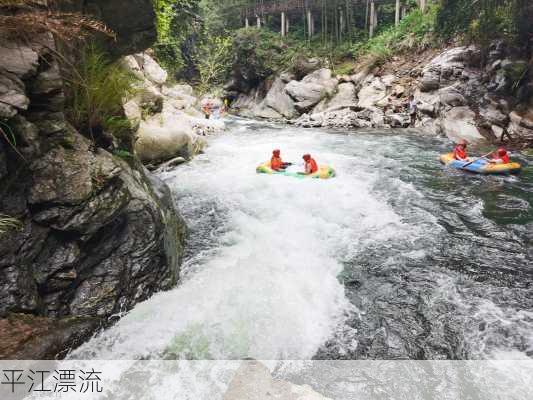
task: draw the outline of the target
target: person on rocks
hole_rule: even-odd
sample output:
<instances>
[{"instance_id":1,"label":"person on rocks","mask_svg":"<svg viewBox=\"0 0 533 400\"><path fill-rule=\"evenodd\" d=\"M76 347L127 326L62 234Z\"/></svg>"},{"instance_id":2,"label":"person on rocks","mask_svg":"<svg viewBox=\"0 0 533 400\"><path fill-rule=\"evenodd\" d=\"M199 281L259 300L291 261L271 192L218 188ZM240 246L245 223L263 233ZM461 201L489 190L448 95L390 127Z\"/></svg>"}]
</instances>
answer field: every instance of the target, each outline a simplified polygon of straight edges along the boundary
<instances>
[{"instance_id":1,"label":"person on rocks","mask_svg":"<svg viewBox=\"0 0 533 400\"><path fill-rule=\"evenodd\" d=\"M284 170L289 166L293 164L284 162L283 161L281 157L281 153L279 149L275 149L272 156L271 161L271 169L275 171L280 171Z\"/></svg>"},{"instance_id":2,"label":"person on rocks","mask_svg":"<svg viewBox=\"0 0 533 400\"><path fill-rule=\"evenodd\" d=\"M316 162L311 156L310 154L306 154L302 157L305 162L305 170L304 174L308 175L311 174L316 173L318 170L318 166Z\"/></svg>"},{"instance_id":3,"label":"person on rocks","mask_svg":"<svg viewBox=\"0 0 533 400\"><path fill-rule=\"evenodd\" d=\"M497 151L493 153L492 158L489 162L495 164L506 164L510 163L510 158L508 153L506 149L502 147L497 150Z\"/></svg>"},{"instance_id":4,"label":"person on rocks","mask_svg":"<svg viewBox=\"0 0 533 400\"><path fill-rule=\"evenodd\" d=\"M208 101L204 103L202 107L202 112L204 113L205 117L205 119L210 119L212 111L212 107L210 102Z\"/></svg>"},{"instance_id":5,"label":"person on rocks","mask_svg":"<svg viewBox=\"0 0 533 400\"><path fill-rule=\"evenodd\" d=\"M409 109L409 113L411 121L411 126L415 126L417 114L417 108L418 110L417 104L415 100L414 95L410 95L409 100L409 105L408 103Z\"/></svg>"},{"instance_id":6,"label":"person on rocks","mask_svg":"<svg viewBox=\"0 0 533 400\"><path fill-rule=\"evenodd\" d=\"M467 148L468 142L463 139L458 142L458 143L454 149L453 153L454 157L455 160L468 162L470 161L468 157Z\"/></svg>"}]
</instances>

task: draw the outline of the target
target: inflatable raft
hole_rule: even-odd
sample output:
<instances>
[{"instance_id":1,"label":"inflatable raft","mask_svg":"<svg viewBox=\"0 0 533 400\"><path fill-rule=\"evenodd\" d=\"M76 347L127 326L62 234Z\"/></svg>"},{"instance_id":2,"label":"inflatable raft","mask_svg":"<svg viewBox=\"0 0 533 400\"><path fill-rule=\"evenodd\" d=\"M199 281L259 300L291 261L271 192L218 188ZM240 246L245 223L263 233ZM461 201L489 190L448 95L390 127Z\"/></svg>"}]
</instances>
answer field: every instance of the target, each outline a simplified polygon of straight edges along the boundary
<instances>
[{"instance_id":1,"label":"inflatable raft","mask_svg":"<svg viewBox=\"0 0 533 400\"><path fill-rule=\"evenodd\" d=\"M331 178L335 176L335 171L332 167L325 165L320 166L318 172L308 175L293 172L283 171L275 171L271 169L271 165L270 161L269 161L262 164L257 167L256 172L262 174L277 175L292 176L290 177L302 178L327 179Z\"/></svg>"},{"instance_id":2,"label":"inflatable raft","mask_svg":"<svg viewBox=\"0 0 533 400\"><path fill-rule=\"evenodd\" d=\"M455 160L452 153L442 154L439 161L447 166L458 169L470 172L482 174L514 174L520 172L522 166L518 163L514 162L506 164L492 164L487 160L482 158L475 161L470 164L467 162Z\"/></svg>"}]
</instances>

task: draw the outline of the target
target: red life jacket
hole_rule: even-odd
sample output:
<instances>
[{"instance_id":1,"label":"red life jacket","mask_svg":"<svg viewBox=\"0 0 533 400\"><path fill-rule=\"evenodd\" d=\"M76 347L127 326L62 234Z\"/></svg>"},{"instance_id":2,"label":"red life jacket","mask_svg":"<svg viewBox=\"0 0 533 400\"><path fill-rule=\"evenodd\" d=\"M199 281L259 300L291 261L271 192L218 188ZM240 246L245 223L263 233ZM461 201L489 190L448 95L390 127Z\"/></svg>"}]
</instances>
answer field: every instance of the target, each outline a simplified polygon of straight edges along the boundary
<instances>
[{"instance_id":1,"label":"red life jacket","mask_svg":"<svg viewBox=\"0 0 533 400\"><path fill-rule=\"evenodd\" d=\"M493 156L493 159L496 160L501 160L502 165L503 164L507 164L510 163L510 158L508 154L509 153L505 153L505 155L501 156L497 154Z\"/></svg>"},{"instance_id":2,"label":"red life jacket","mask_svg":"<svg viewBox=\"0 0 533 400\"><path fill-rule=\"evenodd\" d=\"M464 160L468 158L468 155L466 149L465 149L460 146L456 146L454 149L454 156L455 160Z\"/></svg>"},{"instance_id":3,"label":"red life jacket","mask_svg":"<svg viewBox=\"0 0 533 400\"><path fill-rule=\"evenodd\" d=\"M318 167L316 161L312 158L310 158L305 164L305 169L307 174L311 174L316 172L318 171Z\"/></svg>"},{"instance_id":4,"label":"red life jacket","mask_svg":"<svg viewBox=\"0 0 533 400\"><path fill-rule=\"evenodd\" d=\"M273 156L271 159L271 169L275 170L279 170L283 165L283 162L281 158Z\"/></svg>"}]
</instances>

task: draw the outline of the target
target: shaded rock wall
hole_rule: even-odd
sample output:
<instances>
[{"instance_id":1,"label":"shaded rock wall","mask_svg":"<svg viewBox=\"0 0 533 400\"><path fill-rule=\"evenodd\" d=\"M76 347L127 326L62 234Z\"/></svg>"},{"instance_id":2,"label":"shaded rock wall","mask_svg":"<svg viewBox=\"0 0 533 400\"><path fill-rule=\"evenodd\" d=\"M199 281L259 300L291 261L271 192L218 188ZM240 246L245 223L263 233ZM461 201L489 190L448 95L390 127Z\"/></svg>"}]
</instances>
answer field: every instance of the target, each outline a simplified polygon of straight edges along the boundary
<instances>
[{"instance_id":1,"label":"shaded rock wall","mask_svg":"<svg viewBox=\"0 0 533 400\"><path fill-rule=\"evenodd\" d=\"M186 226L177 212L168 187L151 174L135 159L121 159L100 148L73 128L65 118L63 81L54 55L55 44L51 37L43 36L32 43L0 42L0 120L3 133L0 137L0 213L17 218L21 223L21 229L12 229L2 235L0 242L0 344L0 358L32 357L49 358L80 342L116 314L128 310L157 291L170 288L177 282ZM120 3L122 7L114 16L130 23L133 37L124 35L117 51L124 52L141 47L150 42L144 34L153 28L153 22L143 26L140 22L152 14L150 1L97 1L85 3L99 6L105 17Z\"/></svg>"},{"instance_id":2,"label":"shaded rock wall","mask_svg":"<svg viewBox=\"0 0 533 400\"><path fill-rule=\"evenodd\" d=\"M56 6L61 10L67 12L76 12L92 16L97 19L104 22L117 36L117 41L108 41L108 50L115 56L119 56L131 54L141 51L151 46L155 41L157 37L157 33L155 25L155 16L152 0L56 0Z\"/></svg>"}]
</instances>

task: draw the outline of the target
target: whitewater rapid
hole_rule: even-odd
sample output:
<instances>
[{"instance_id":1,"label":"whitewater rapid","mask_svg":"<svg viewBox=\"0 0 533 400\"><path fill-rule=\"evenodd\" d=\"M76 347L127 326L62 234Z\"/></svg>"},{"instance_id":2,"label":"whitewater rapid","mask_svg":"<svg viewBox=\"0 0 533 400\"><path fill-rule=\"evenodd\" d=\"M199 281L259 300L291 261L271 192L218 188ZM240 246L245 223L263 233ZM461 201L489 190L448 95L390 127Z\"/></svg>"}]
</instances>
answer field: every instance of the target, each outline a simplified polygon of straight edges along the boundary
<instances>
[{"instance_id":1,"label":"whitewater rapid","mask_svg":"<svg viewBox=\"0 0 533 400\"><path fill-rule=\"evenodd\" d=\"M189 226L189 237L179 285L136 306L118 322L70 354L69 358L124 359L310 359L314 357L415 358L467 358L493 352L492 343L505 351L533 348L533 314L523 304L497 304L505 288L484 299L484 289L457 270L467 263L460 256L480 248L463 241L464 231L456 235L449 232L470 228L465 219L474 219L498 234L512 235L483 216L483 200L468 195L440 191L453 179L464 179L458 174L445 171L435 162L444 142L433 138L415 142L407 135L383 135L361 134L356 137L243 120L232 121L231 133L212 139L204 155L161 176L172 189L179 209ZM269 158L273 148L281 148L284 160L300 164L303 153L311 153L319 163L334 166L339 176L330 180L313 180L255 174L255 166ZM525 243L518 239L500 252L503 257L523 257ZM448 212L449 203L458 210L457 214ZM484 321L489 321L482 331L477 326ZM514 336L501 331L515 331ZM478 265L485 262L481 254ZM527 288L519 297L531 292Z\"/></svg>"},{"instance_id":2,"label":"whitewater rapid","mask_svg":"<svg viewBox=\"0 0 533 400\"><path fill-rule=\"evenodd\" d=\"M345 327L345 320L358 311L346 299L343 286L337 278L342 271L344 261L373 243L383 243L413 233L416 229L405 224L386 202L371 192L380 175L369 171L350 157L331 150L331 139L318 132L286 132L282 129L250 140L244 132L252 127L243 121L237 128L237 134L213 140L207 152L190 163L162 176L179 198L179 206L189 223L192 234L189 244L200 251L187 260L183 268L183 281L176 289L157 295L136 307L116 324L71 355L104 359L170 357L225 359L252 357L258 359L310 359L325 342ZM301 154L311 152L320 163L334 166L339 172L336 180L322 181L256 175L254 166L269 158L273 148L281 148L284 159L301 163ZM210 218L208 229L194 225L204 223ZM322 140L329 142L327 150ZM355 340L347 346L358 345Z\"/></svg>"}]
</instances>

